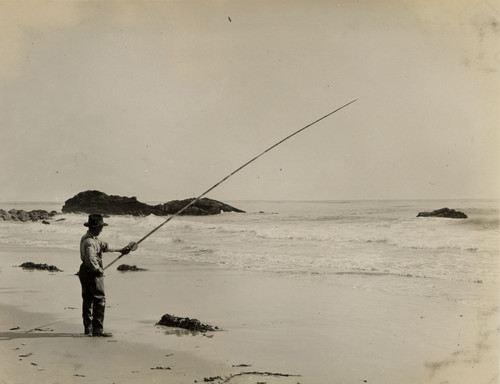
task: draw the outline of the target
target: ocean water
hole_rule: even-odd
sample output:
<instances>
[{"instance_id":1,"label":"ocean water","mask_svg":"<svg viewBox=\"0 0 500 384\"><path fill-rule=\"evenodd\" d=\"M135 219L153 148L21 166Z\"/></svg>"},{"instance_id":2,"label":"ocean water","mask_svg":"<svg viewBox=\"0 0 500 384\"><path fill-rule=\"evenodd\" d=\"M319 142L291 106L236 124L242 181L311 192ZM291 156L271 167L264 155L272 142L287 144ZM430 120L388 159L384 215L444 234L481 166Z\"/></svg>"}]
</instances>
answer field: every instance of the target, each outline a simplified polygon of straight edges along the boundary
<instances>
[{"instance_id":1,"label":"ocean water","mask_svg":"<svg viewBox=\"0 0 500 384\"><path fill-rule=\"evenodd\" d=\"M119 261L149 269L164 268L172 263L187 263L241 270L254 270L293 276L391 275L407 277L496 284L499 280L499 202L495 200L423 200L419 201L227 201L231 205L243 209L246 213L223 213L219 215L196 217L180 216L173 219L142 242L137 250ZM40 247L54 247L73 250L78 254L79 240L85 231L86 214L58 214L48 226L38 222L0 222L0 244ZM125 246L129 241L137 241L163 222L167 217L151 217L115 216L105 219L108 223L100 237L115 247ZM465 212L469 219L417 218L418 212L438 209L445 207ZM37 202L25 203L0 203L2 209L40 209L61 211L62 204Z\"/></svg>"}]
</instances>

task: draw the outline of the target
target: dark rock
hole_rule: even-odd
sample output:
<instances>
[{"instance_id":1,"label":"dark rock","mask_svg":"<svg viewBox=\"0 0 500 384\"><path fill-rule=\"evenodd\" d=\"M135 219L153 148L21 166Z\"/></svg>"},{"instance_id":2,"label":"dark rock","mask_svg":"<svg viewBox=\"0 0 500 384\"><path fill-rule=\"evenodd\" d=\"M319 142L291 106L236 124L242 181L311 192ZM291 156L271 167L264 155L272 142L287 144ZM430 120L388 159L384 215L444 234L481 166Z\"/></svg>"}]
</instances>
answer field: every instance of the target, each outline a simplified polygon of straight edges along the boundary
<instances>
[{"instance_id":1,"label":"dark rock","mask_svg":"<svg viewBox=\"0 0 500 384\"><path fill-rule=\"evenodd\" d=\"M462 212L447 208L443 208L441 209L435 210L431 212L422 212L418 213L417 217L436 217L453 218L464 219L468 218L466 214Z\"/></svg>"},{"instance_id":2,"label":"dark rock","mask_svg":"<svg viewBox=\"0 0 500 384\"><path fill-rule=\"evenodd\" d=\"M51 223L46 220L43 220L42 223L43 224L49 225Z\"/></svg>"},{"instance_id":3,"label":"dark rock","mask_svg":"<svg viewBox=\"0 0 500 384\"><path fill-rule=\"evenodd\" d=\"M173 316L174 315L164 314L161 319L156 325L160 325L172 327L176 327L185 329L193 331L203 332L220 330L218 327L205 324L201 323L199 320L195 319L185 318Z\"/></svg>"},{"instance_id":4,"label":"dark rock","mask_svg":"<svg viewBox=\"0 0 500 384\"><path fill-rule=\"evenodd\" d=\"M0 209L0 219L4 220L2 221L7 221L12 220L11 215L9 213L2 209Z\"/></svg>"},{"instance_id":5,"label":"dark rock","mask_svg":"<svg viewBox=\"0 0 500 384\"><path fill-rule=\"evenodd\" d=\"M92 190L81 192L67 200L62 208L62 213L84 213L89 214L97 212L103 214L125 215L129 214L132 215L143 216L158 213L157 209L139 201L134 197L125 197L113 195L108 195L103 192Z\"/></svg>"},{"instance_id":6,"label":"dark rock","mask_svg":"<svg viewBox=\"0 0 500 384\"><path fill-rule=\"evenodd\" d=\"M125 197L113 195L110 196L102 192L93 190L82 192L67 200L62 208L62 213L84 213L88 214L97 212L106 215L126 215L143 216L153 214L159 216L170 215L176 213L195 199L177 200L157 205L150 205L140 202L134 197ZM205 215L218 214L222 212L245 212L229 205L210 199L202 198L180 214L185 215Z\"/></svg>"},{"instance_id":7,"label":"dark rock","mask_svg":"<svg viewBox=\"0 0 500 384\"><path fill-rule=\"evenodd\" d=\"M45 220L54 216L55 216L56 212L55 211L49 212L42 210L34 210L29 212L28 211L28 215L32 221Z\"/></svg>"},{"instance_id":8,"label":"dark rock","mask_svg":"<svg viewBox=\"0 0 500 384\"><path fill-rule=\"evenodd\" d=\"M183 210L182 214L187 215L208 215L219 214L223 212L236 212L243 213L244 211L233 207L218 201L206 198L202 198L184 211ZM190 203L195 200L193 197L189 199L179 200L175 200L156 206L166 215L175 213Z\"/></svg>"},{"instance_id":9,"label":"dark rock","mask_svg":"<svg viewBox=\"0 0 500 384\"><path fill-rule=\"evenodd\" d=\"M38 264L31 262L26 262L22 264L21 263L20 267L26 270L44 270L52 272L61 272L63 271L53 265L43 264Z\"/></svg>"},{"instance_id":10,"label":"dark rock","mask_svg":"<svg viewBox=\"0 0 500 384\"><path fill-rule=\"evenodd\" d=\"M11 216L12 220L16 221L20 221L25 222L29 220L29 216L27 212L23 210L20 210L12 209L8 212Z\"/></svg>"},{"instance_id":11,"label":"dark rock","mask_svg":"<svg viewBox=\"0 0 500 384\"><path fill-rule=\"evenodd\" d=\"M128 271L147 271L147 269L139 268L137 266L133 265L122 264L117 267L118 272L119 271L125 272Z\"/></svg>"}]
</instances>

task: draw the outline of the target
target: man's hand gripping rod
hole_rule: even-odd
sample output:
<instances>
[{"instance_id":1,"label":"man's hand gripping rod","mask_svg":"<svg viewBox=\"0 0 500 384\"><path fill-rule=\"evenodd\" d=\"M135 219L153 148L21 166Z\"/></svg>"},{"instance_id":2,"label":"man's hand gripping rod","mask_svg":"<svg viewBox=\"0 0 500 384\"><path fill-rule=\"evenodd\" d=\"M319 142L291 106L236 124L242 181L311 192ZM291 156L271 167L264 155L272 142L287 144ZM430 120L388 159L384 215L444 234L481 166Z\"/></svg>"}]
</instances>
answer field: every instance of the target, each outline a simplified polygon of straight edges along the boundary
<instances>
[{"instance_id":1,"label":"man's hand gripping rod","mask_svg":"<svg viewBox=\"0 0 500 384\"><path fill-rule=\"evenodd\" d=\"M355 102L358 99L356 99L340 107L289 135L283 139L268 148L256 156L239 167L200 195L194 199L155 228L135 243L129 245L131 250L136 250L138 245L159 229L188 208L197 202L207 194L232 176L263 155L287 140L299 133L331 115L340 110ZM124 252L103 268L105 270L129 252Z\"/></svg>"}]
</instances>

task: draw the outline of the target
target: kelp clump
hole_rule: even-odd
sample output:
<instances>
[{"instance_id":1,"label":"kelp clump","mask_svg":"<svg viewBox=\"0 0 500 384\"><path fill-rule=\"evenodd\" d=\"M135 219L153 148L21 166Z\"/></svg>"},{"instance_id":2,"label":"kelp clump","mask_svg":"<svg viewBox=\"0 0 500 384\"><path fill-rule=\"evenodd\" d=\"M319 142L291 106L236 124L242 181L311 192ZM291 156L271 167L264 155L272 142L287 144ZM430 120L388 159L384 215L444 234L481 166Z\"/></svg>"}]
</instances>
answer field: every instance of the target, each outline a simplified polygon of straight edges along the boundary
<instances>
[{"instance_id":1,"label":"kelp clump","mask_svg":"<svg viewBox=\"0 0 500 384\"><path fill-rule=\"evenodd\" d=\"M215 331L219 330L219 327L201 323L198 319L193 319L186 317L179 317L169 314L165 314L156 325L161 325L171 327L176 327L185 329L193 331L202 332Z\"/></svg>"}]
</instances>

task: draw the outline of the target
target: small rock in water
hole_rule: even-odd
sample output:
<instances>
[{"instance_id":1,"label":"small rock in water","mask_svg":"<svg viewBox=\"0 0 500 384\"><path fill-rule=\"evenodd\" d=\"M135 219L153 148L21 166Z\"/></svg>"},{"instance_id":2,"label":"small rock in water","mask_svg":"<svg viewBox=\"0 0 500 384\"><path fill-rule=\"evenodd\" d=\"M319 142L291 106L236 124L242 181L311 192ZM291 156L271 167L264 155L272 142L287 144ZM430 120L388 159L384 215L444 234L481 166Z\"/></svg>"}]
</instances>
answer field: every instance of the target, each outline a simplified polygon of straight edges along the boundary
<instances>
[{"instance_id":1,"label":"small rock in water","mask_svg":"<svg viewBox=\"0 0 500 384\"><path fill-rule=\"evenodd\" d=\"M135 265L132 265L122 264L116 268L118 269L116 270L124 272L127 271L146 271L147 269L139 268Z\"/></svg>"},{"instance_id":2,"label":"small rock in water","mask_svg":"<svg viewBox=\"0 0 500 384\"><path fill-rule=\"evenodd\" d=\"M443 208L441 209L435 210L431 212L419 212L417 216L418 217L438 217L451 218L464 219L468 218L466 214L462 212L447 208Z\"/></svg>"},{"instance_id":3,"label":"small rock in water","mask_svg":"<svg viewBox=\"0 0 500 384\"><path fill-rule=\"evenodd\" d=\"M43 264L39 264L31 262L26 262L22 264L21 263L20 267L26 270L44 270L52 272L61 272L63 271L53 265Z\"/></svg>"}]
</instances>

